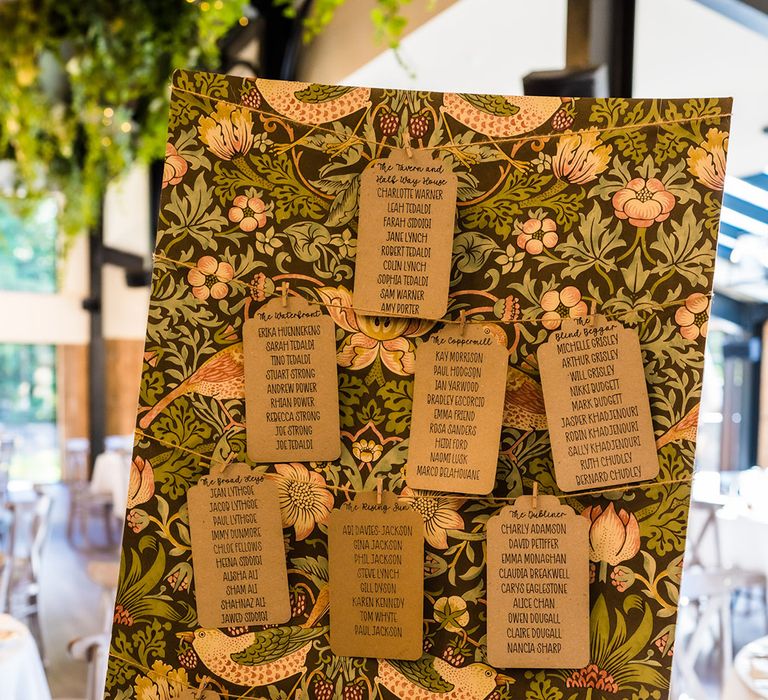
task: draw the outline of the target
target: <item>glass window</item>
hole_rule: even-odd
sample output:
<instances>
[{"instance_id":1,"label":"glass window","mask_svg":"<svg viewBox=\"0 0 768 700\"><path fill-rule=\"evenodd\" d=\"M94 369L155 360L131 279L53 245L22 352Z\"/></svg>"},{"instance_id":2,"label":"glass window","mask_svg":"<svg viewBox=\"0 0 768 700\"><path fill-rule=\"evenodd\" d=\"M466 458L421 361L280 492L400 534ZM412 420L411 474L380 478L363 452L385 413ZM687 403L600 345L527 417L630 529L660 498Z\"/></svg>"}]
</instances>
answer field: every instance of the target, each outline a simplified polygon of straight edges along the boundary
<instances>
[{"instance_id":1,"label":"glass window","mask_svg":"<svg viewBox=\"0 0 768 700\"><path fill-rule=\"evenodd\" d=\"M38 483L57 480L59 475L59 458L56 419L56 347L51 345L0 344L0 439L14 441L10 472L12 478L22 479Z\"/></svg>"},{"instance_id":2,"label":"glass window","mask_svg":"<svg viewBox=\"0 0 768 700\"><path fill-rule=\"evenodd\" d=\"M56 292L56 239L57 227L56 223L57 207L53 199L31 200L0 197L0 289L12 291L45 292Z\"/></svg>"}]
</instances>

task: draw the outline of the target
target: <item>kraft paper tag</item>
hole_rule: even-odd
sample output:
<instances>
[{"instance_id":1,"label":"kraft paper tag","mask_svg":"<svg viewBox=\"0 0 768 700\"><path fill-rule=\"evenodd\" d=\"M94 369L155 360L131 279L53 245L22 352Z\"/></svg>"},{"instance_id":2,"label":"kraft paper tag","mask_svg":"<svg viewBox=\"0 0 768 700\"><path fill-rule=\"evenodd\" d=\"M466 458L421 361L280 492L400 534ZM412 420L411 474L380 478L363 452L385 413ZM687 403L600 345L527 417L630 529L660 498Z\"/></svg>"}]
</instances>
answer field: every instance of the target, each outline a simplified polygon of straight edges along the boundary
<instances>
[{"instance_id":1,"label":"kraft paper tag","mask_svg":"<svg viewBox=\"0 0 768 700\"><path fill-rule=\"evenodd\" d=\"M554 331L537 352L557 483L566 492L637 482L656 478L659 468L642 357L637 332L599 315L591 319L564 320L560 330Z\"/></svg>"},{"instance_id":2,"label":"kraft paper tag","mask_svg":"<svg viewBox=\"0 0 768 700\"><path fill-rule=\"evenodd\" d=\"M328 533L331 625L330 640L333 654L343 656L416 660L422 655L423 584L424 553L422 517L413 508L398 502L394 493L384 492L379 504L376 494L359 493L354 502L344 504L329 517Z\"/></svg>"},{"instance_id":3,"label":"kraft paper tag","mask_svg":"<svg viewBox=\"0 0 768 700\"><path fill-rule=\"evenodd\" d=\"M198 621L202 627L218 628L236 625L282 624L290 619L291 614L284 544L277 486L263 476L256 474L244 463L228 466L221 474L204 476L187 492Z\"/></svg>"},{"instance_id":4,"label":"kraft paper tag","mask_svg":"<svg viewBox=\"0 0 768 700\"><path fill-rule=\"evenodd\" d=\"M333 321L317 306L312 306L302 299L287 297L285 307L281 298L274 299L245 322L243 334L245 361L247 451L249 458L257 462L302 461L333 461L341 454L335 336Z\"/></svg>"},{"instance_id":5,"label":"kraft paper tag","mask_svg":"<svg viewBox=\"0 0 768 700\"><path fill-rule=\"evenodd\" d=\"M388 158L373 161L361 175L356 270L353 296L355 308L368 311L373 315L389 315L431 319L442 319L447 309L453 241L456 213L457 177L442 161L436 160L426 151L414 150L410 156L403 150L393 150Z\"/></svg>"},{"instance_id":6,"label":"kraft paper tag","mask_svg":"<svg viewBox=\"0 0 768 700\"><path fill-rule=\"evenodd\" d=\"M586 666L590 657L589 614L589 522L553 496L538 496L535 510L532 496L522 496L487 521L488 661L492 666L504 668L580 668Z\"/></svg>"},{"instance_id":7,"label":"kraft paper tag","mask_svg":"<svg viewBox=\"0 0 768 700\"><path fill-rule=\"evenodd\" d=\"M499 343L487 327L468 323L463 330L459 325L446 326L419 346L416 352L412 423L405 481L413 488L472 494L488 494L493 490L497 466L504 405L508 356L505 347Z\"/></svg>"}]
</instances>

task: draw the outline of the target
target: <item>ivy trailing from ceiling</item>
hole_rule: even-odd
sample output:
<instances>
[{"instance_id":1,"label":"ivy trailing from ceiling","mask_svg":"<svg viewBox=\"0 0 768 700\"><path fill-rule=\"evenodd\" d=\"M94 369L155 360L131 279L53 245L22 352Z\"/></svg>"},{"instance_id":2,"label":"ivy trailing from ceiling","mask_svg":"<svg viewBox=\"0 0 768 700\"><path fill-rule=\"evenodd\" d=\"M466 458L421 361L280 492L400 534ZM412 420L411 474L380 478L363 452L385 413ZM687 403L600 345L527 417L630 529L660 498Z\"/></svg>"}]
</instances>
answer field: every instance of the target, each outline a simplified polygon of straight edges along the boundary
<instances>
[{"instance_id":1,"label":"ivy trailing from ceiling","mask_svg":"<svg viewBox=\"0 0 768 700\"><path fill-rule=\"evenodd\" d=\"M219 58L218 40L242 17L243 0L212 0L198 3L185 0L5 0L0 5L0 157L15 160L18 191L23 194L57 191L64 195L59 226L69 236L86 229L95 222L107 182L122 173L135 160L162 157L167 125L169 77L175 67L217 68Z\"/></svg>"},{"instance_id":2,"label":"ivy trailing from ceiling","mask_svg":"<svg viewBox=\"0 0 768 700\"><path fill-rule=\"evenodd\" d=\"M371 11L371 20L375 29L376 40L390 48L397 49L407 24L407 19L403 12L404 6L410 4L412 0L376 0ZM304 40L308 41L322 33L331 21L339 7L348 0L311 0L311 6L304 20ZM295 16L297 12L295 0L273 0L277 6L284 6L286 16ZM428 4L431 10L435 7L437 0L428 0Z\"/></svg>"},{"instance_id":3,"label":"ivy trailing from ceiling","mask_svg":"<svg viewBox=\"0 0 768 700\"><path fill-rule=\"evenodd\" d=\"M214 70L220 66L220 40L244 15L246 0L0 0L0 159L15 160L16 193L27 196L58 191L64 197L59 226L68 238L91 227L97 218L107 183L137 160L146 161L162 157L166 133L170 75L176 67ZM380 40L396 48L407 21L400 10L411 0L377 0L370 16ZM304 35L307 40L322 32L344 0L315 0L304 19ZM292 0L272 0L290 16L296 7Z\"/></svg>"}]
</instances>

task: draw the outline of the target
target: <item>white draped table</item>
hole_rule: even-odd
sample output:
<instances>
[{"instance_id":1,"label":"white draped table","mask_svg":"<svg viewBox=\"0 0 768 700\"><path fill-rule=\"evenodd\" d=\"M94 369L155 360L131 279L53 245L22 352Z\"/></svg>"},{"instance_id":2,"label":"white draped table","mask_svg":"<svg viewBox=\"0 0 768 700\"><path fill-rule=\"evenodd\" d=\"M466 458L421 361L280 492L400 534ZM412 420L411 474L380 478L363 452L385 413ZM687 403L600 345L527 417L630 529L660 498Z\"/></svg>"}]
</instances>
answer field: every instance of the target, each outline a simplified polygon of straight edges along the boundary
<instances>
[{"instance_id":1,"label":"white draped table","mask_svg":"<svg viewBox=\"0 0 768 700\"><path fill-rule=\"evenodd\" d=\"M0 696L5 700L51 700L51 696L37 647L30 632L21 622L6 614L0 614Z\"/></svg>"},{"instance_id":2,"label":"white draped table","mask_svg":"<svg viewBox=\"0 0 768 700\"><path fill-rule=\"evenodd\" d=\"M94 463L94 468L90 484L90 493L107 493L112 496L113 510L116 516L122 518L125 512L128 494L130 471L130 457L117 452L106 452L97 456Z\"/></svg>"},{"instance_id":3,"label":"white draped table","mask_svg":"<svg viewBox=\"0 0 768 700\"><path fill-rule=\"evenodd\" d=\"M721 700L768 700L768 637L763 637L743 647L736 656L732 669L726 681Z\"/></svg>"}]
</instances>

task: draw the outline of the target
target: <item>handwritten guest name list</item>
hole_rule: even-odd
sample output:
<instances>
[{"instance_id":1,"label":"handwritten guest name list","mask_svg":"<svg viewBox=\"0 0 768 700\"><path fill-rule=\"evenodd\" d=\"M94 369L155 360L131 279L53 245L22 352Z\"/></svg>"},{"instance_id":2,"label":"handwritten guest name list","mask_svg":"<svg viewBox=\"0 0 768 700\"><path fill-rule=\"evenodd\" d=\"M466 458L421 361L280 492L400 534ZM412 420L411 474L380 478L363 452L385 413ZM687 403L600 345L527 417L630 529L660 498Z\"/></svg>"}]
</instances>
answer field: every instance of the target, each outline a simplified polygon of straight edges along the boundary
<instances>
[{"instance_id":1,"label":"handwritten guest name list","mask_svg":"<svg viewBox=\"0 0 768 700\"><path fill-rule=\"evenodd\" d=\"M389 315L433 319L442 319L447 309L453 237L455 224L457 178L442 161L435 160L425 151L413 151L410 156L404 151L394 149L388 158L373 161L361 175L358 240L353 298L356 309L367 310L372 315Z\"/></svg>"},{"instance_id":2,"label":"handwritten guest name list","mask_svg":"<svg viewBox=\"0 0 768 700\"><path fill-rule=\"evenodd\" d=\"M284 308L281 299L274 299L245 322L243 333L245 360L247 452L253 461L329 461L338 458L340 453L338 393L334 323L318 306L310 306L305 300L291 297Z\"/></svg>"},{"instance_id":3,"label":"handwritten guest name list","mask_svg":"<svg viewBox=\"0 0 768 700\"><path fill-rule=\"evenodd\" d=\"M278 492L275 484L255 473L245 464L233 464L217 475L206 475L187 492L197 613L200 626L212 628L243 625L282 624L290 619L290 603Z\"/></svg>"}]
</instances>

